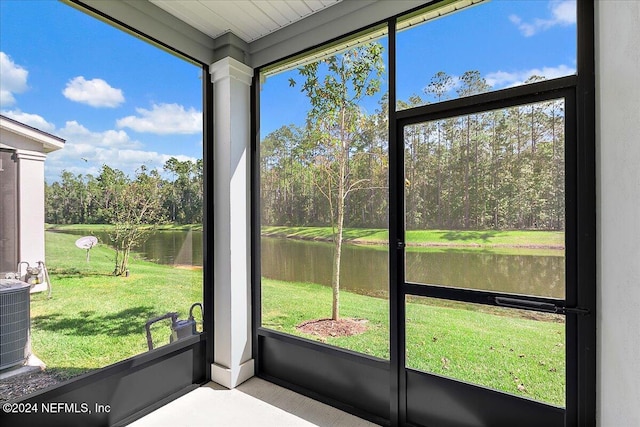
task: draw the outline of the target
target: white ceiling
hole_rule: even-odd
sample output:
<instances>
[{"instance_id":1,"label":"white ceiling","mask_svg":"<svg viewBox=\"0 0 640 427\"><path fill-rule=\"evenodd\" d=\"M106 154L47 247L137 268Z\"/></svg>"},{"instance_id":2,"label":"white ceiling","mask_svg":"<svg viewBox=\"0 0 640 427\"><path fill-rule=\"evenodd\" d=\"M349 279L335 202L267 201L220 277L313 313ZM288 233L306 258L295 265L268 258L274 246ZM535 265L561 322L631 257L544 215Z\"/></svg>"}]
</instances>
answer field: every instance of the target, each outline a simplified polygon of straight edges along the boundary
<instances>
[{"instance_id":1,"label":"white ceiling","mask_svg":"<svg viewBox=\"0 0 640 427\"><path fill-rule=\"evenodd\" d=\"M338 3L343 0L148 0L152 3L179 19L214 39L230 31L249 43L326 8Z\"/></svg>"}]
</instances>

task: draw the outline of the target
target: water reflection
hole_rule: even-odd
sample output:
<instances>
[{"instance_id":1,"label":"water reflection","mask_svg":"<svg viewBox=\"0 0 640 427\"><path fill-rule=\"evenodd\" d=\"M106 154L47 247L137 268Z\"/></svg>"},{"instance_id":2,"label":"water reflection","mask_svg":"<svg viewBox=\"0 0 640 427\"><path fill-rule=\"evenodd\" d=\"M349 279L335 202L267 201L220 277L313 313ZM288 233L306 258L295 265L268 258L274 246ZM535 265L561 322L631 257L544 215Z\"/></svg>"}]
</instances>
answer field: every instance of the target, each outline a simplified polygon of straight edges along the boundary
<instances>
[{"instance_id":1,"label":"water reflection","mask_svg":"<svg viewBox=\"0 0 640 427\"><path fill-rule=\"evenodd\" d=\"M261 259L261 271L263 277L279 280L316 283L331 286L333 244L273 238L262 238ZM350 245L343 245L341 272L341 288L364 294L379 295L386 295L388 288L388 254L386 249L374 248Z\"/></svg>"},{"instance_id":2,"label":"water reflection","mask_svg":"<svg viewBox=\"0 0 640 427\"><path fill-rule=\"evenodd\" d=\"M474 251L413 250L409 248L406 255L406 281L432 284L556 298L564 298L564 257L544 255L507 255ZM267 278L279 280L317 283L329 286L331 282L333 244L270 238L262 238L261 269L262 275ZM376 247L345 245L342 253L341 288L364 294L386 295L388 288L388 253L386 248Z\"/></svg>"},{"instance_id":3,"label":"water reflection","mask_svg":"<svg viewBox=\"0 0 640 427\"><path fill-rule=\"evenodd\" d=\"M508 255L475 251L449 250L435 249L431 250L408 248L406 255L406 277L409 282L422 283L564 299L565 295L565 256L518 254ZM291 239L261 238L261 270L264 277L277 280L317 283L330 286L331 282L333 245L329 243L300 241ZM386 296L388 291L388 252L386 247L343 245L341 283L342 289L369 295ZM164 264L202 265L202 231L158 231L151 235L145 243L136 248L148 259ZM104 233L95 233L101 242L108 242L108 235ZM558 251L558 255L562 255L564 251Z\"/></svg>"},{"instance_id":4,"label":"water reflection","mask_svg":"<svg viewBox=\"0 0 640 427\"><path fill-rule=\"evenodd\" d=\"M565 289L564 282L564 256L509 255L489 253L451 251L447 252L414 252L408 251L406 255L406 278L408 282L424 283L474 289L557 298L564 298Z\"/></svg>"},{"instance_id":5,"label":"water reflection","mask_svg":"<svg viewBox=\"0 0 640 427\"><path fill-rule=\"evenodd\" d=\"M184 230L160 230L152 233L146 237L144 241L134 246L133 250L139 253L147 259L160 264L179 265L202 266L203 262L202 235L202 231ZM99 239L100 244L110 244L110 239L107 231L93 231L90 233ZM63 232L76 235L86 235L87 231L77 230L66 230Z\"/></svg>"}]
</instances>

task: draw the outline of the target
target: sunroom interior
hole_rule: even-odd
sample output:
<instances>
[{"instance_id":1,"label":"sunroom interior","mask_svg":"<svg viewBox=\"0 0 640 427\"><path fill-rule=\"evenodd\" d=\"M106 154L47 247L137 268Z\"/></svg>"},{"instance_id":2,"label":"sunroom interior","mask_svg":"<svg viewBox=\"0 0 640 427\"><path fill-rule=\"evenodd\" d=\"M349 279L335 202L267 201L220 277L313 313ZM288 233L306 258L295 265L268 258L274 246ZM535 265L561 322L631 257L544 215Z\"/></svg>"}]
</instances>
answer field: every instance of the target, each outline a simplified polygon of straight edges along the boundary
<instances>
[{"instance_id":1,"label":"sunroom interior","mask_svg":"<svg viewBox=\"0 0 640 427\"><path fill-rule=\"evenodd\" d=\"M460 26L490 18L489 5L501 2L480 0L405 1L375 0L263 1L61 0L67 4L202 67L204 196L203 237L203 332L33 394L22 402L100 402L111 409L102 413L30 414L29 421L43 425L125 425L204 385L234 389L255 376L379 425L471 426L628 426L639 424L640 328L636 328L640 247L637 227L640 149L635 142L640 134L640 87L636 77L640 69L640 4L624 1L548 2L570 7L575 27L570 70L547 78L524 77L498 89L479 87L472 71L452 81L434 77L423 99L402 91L422 91L431 76L414 83L411 68L421 61L447 62L446 50L456 53L456 35L433 41L419 30L469 13L476 21L460 21ZM332 94L313 77L319 62L327 66L318 75L340 74L347 91L372 113L349 129L371 123L369 139L354 136L345 152L366 158L346 172L323 163L330 157L339 163L341 153L319 143L303 154L292 149L278 159L300 159L299 169L287 169L309 192L299 213L307 223L334 225L324 252L339 254L343 224L374 224L388 233L382 247L347 259L352 249L345 249L342 267L370 265L365 282L380 282L378 288L362 291L367 299L342 292L342 314L380 329L381 343L348 344L331 336L319 340L275 324L313 296L269 278L267 266L287 263L282 259L268 260L277 243L263 232L277 233L287 214L285 193L294 187L270 186L274 165L268 141L293 141L297 132L346 141L334 124L347 120L326 104ZM470 285L462 270L479 267L481 276L490 276L497 267L467 258L455 268L442 256L443 273L436 279L423 273L418 229L498 228L498 217L482 211L494 199L482 189L499 187L513 178L499 160L519 157L531 159L530 175L520 177L524 191L542 180L537 196L548 210L536 217L501 219L504 229L560 229L562 252L545 279L559 284L543 291L522 285L531 272L523 262L507 284ZM541 354L538 364L561 378L554 392L541 395L510 371L511 390L493 382L489 362L461 361L472 371L488 371L484 377L455 370L456 360L423 349L450 339L468 346L480 344L484 333L511 335L534 326L547 318L562 367L551 367L542 335L532 332L528 339ZM447 308L486 314L468 342L444 320L441 333L424 326L421 315L446 319ZM317 100L304 128L296 129L277 105L286 86ZM321 256L291 242L291 261L303 271L289 282L332 282L331 270L318 280L306 276ZM495 135L510 125L518 128L517 147L486 142L486 170L481 174L480 122ZM407 62L416 43L440 45L442 54ZM364 58L367 78L350 80L344 69ZM334 208L333 202L347 197L361 199L361 210ZM498 33L488 53L500 66L502 36ZM457 155L461 166L446 175L440 162L453 162ZM530 357L506 347L502 359ZM520 146L520 126L527 123L529 143ZM441 219L456 208L461 213L456 221ZM535 131L552 137L536 145ZM346 188L325 186L333 179L346 183ZM379 308L375 315L368 312L371 299ZM463 184L459 190L451 182L456 175ZM458 93L450 99L442 96L448 89ZM329 218L319 208L329 203ZM9 414L24 421L26 414ZM546 375L537 380L544 389ZM431 356L435 364L421 364Z\"/></svg>"}]
</instances>

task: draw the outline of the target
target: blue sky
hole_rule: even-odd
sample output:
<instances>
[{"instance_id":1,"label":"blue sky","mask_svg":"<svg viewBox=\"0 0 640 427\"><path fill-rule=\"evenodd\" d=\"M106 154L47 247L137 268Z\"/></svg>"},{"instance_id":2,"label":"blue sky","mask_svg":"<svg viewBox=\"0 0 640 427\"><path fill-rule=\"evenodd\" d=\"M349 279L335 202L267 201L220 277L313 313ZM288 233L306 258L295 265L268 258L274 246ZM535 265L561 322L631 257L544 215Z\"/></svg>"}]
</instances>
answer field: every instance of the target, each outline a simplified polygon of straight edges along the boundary
<instances>
[{"instance_id":1,"label":"blue sky","mask_svg":"<svg viewBox=\"0 0 640 427\"><path fill-rule=\"evenodd\" d=\"M202 87L200 67L176 57L73 8L54 0L21 1L0 0L0 44L1 114L66 139L65 149L50 154L45 164L46 180L51 183L65 169L77 174L97 173L103 163L131 173L142 164L158 169L170 157L195 160L202 157Z\"/></svg>"},{"instance_id":2,"label":"blue sky","mask_svg":"<svg viewBox=\"0 0 640 427\"><path fill-rule=\"evenodd\" d=\"M435 73L443 71L453 77L454 84L449 92L449 97L454 97L458 83L456 79L466 71L477 70L495 90L520 84L533 74L553 78L576 73L576 30L575 1L537 0L493 0L400 32L397 37L397 100L407 100L413 93L428 98L423 91ZM264 105L276 99L280 108L262 108L261 113L261 131L262 137L283 125L304 123L307 106L305 99L299 96L299 88L289 88L288 78L299 79L297 71L293 70L268 78L261 90L261 99ZM373 112L377 107L382 92L361 104L369 112ZM386 47L386 38L379 41Z\"/></svg>"},{"instance_id":3,"label":"blue sky","mask_svg":"<svg viewBox=\"0 0 640 427\"><path fill-rule=\"evenodd\" d=\"M159 169L171 155L182 160L202 158L201 113L202 109L201 70L196 66L55 0L0 0L0 113L67 140L65 148L49 155L45 165L46 180L52 183L64 168L76 174L97 173L103 163L130 173L142 164ZM424 95L422 91L436 72L444 71L455 78L449 95L454 96L456 78L468 70L478 70L495 89L517 85L534 73L550 78L574 73L576 65L575 2L566 0L493 0L484 5L471 8L402 32L398 36L398 100L405 100L412 94ZM304 124L307 103L299 88L289 88L288 79L297 75L295 70L268 78L261 91L262 104L270 107L261 109L261 132L263 136L285 124ZM377 107L380 94L363 102L363 107L372 113Z\"/></svg>"}]
</instances>

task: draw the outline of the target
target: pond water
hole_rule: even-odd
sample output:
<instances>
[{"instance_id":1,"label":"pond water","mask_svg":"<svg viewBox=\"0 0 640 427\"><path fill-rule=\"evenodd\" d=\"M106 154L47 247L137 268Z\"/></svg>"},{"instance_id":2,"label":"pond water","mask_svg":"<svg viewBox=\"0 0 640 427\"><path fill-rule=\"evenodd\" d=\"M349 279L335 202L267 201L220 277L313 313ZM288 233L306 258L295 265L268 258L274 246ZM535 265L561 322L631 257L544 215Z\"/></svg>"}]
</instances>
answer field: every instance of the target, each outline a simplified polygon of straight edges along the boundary
<instances>
[{"instance_id":1,"label":"pond water","mask_svg":"<svg viewBox=\"0 0 640 427\"><path fill-rule=\"evenodd\" d=\"M408 247L406 254L406 280L412 282L556 298L565 298L565 264L564 251L540 251L541 255L536 255L535 251L510 249L508 255L477 250L447 249L439 248L429 249ZM261 268L263 277L279 280L317 283L330 286L331 282L333 245L329 243L304 241L279 238L261 238ZM388 291L388 252L386 246L346 245L342 247L341 288L362 294L386 296ZM202 231L156 231L135 250L141 253L148 259L157 263L202 266ZM109 242L107 233L94 233L102 243ZM82 235L86 232L68 231L73 234Z\"/></svg>"},{"instance_id":2,"label":"pond water","mask_svg":"<svg viewBox=\"0 0 640 427\"><path fill-rule=\"evenodd\" d=\"M162 264L177 265L185 265L202 266L203 261L202 238L202 231L180 230L162 230L153 232L144 242L138 245L134 246L133 250L141 254L148 260ZM100 244L105 244L109 245L110 241L108 233L103 231L92 231L91 234L97 237ZM77 235L86 235L88 231L68 230L64 230L65 233Z\"/></svg>"},{"instance_id":3,"label":"pond water","mask_svg":"<svg viewBox=\"0 0 640 427\"><path fill-rule=\"evenodd\" d=\"M532 251L508 250L514 254L505 255L475 250L447 249L440 248L429 250L408 247L406 255L406 281L421 283L557 298L565 298L564 273L565 264L564 251L539 251L545 255L532 255ZM333 244L327 243L309 242L289 239L263 238L261 254L263 277L280 280L318 283L331 286ZM341 272L341 288L364 294L385 296L388 289L388 252L385 247L373 246L343 245ZM557 252L557 256L549 255L549 252Z\"/></svg>"}]
</instances>

